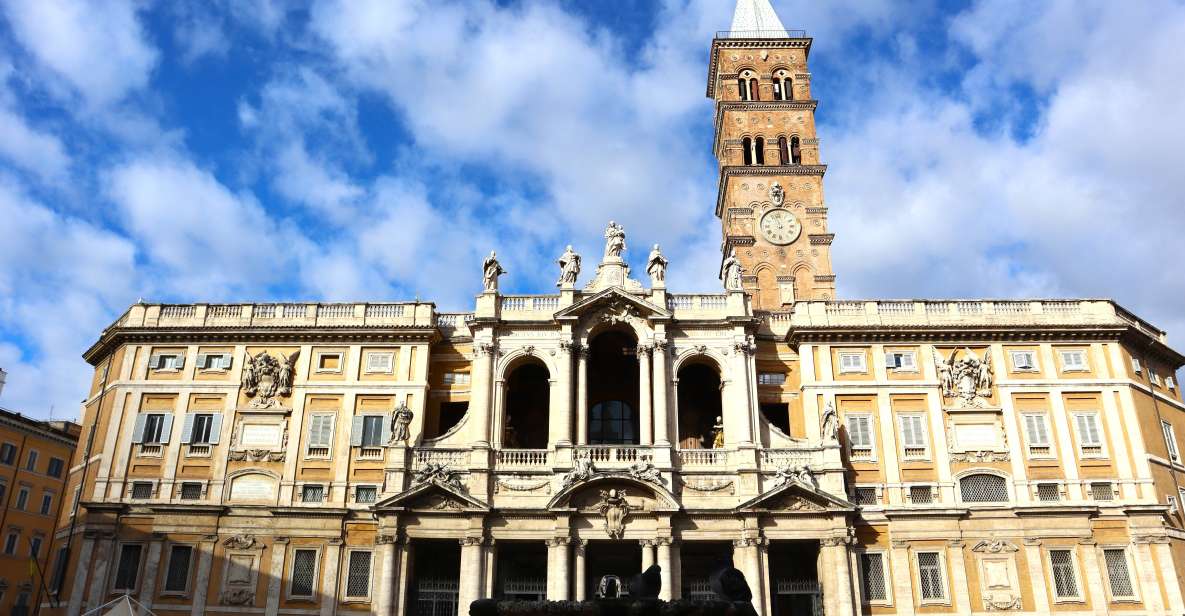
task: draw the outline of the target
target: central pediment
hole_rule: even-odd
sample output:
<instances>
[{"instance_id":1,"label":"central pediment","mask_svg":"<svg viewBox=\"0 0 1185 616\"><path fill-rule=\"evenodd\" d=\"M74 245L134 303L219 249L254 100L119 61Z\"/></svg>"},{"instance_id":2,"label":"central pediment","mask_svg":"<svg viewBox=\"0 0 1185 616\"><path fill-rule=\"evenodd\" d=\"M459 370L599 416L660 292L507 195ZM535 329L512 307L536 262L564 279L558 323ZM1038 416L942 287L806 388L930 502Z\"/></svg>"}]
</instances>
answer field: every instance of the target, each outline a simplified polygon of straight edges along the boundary
<instances>
[{"instance_id":1,"label":"central pediment","mask_svg":"<svg viewBox=\"0 0 1185 616\"><path fill-rule=\"evenodd\" d=\"M646 319L665 319L671 317L671 313L663 307L654 304L626 291L620 287L610 287L585 297L571 305L555 313L554 318L558 320L578 320L586 316L590 316L602 313L611 317L615 315L623 317L631 315Z\"/></svg>"}]
</instances>

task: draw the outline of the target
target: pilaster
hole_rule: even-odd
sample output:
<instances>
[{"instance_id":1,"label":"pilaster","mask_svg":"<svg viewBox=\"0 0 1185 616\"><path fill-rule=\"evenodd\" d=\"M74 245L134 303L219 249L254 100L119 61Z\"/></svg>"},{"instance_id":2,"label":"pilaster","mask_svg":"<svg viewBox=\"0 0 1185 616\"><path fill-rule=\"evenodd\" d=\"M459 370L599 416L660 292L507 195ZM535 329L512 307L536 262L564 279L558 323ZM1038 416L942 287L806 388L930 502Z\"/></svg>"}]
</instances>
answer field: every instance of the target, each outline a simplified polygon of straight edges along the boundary
<instances>
[{"instance_id":1,"label":"pilaster","mask_svg":"<svg viewBox=\"0 0 1185 616\"><path fill-rule=\"evenodd\" d=\"M198 545L198 563L192 595L193 599L191 609L191 616L204 616L206 612L206 604L209 591L213 554L217 545L218 535L205 535Z\"/></svg>"},{"instance_id":2,"label":"pilaster","mask_svg":"<svg viewBox=\"0 0 1185 616\"><path fill-rule=\"evenodd\" d=\"M335 616L338 599L338 578L340 562L341 548L344 540L337 538L329 540L325 548L325 555L323 561L323 566L321 586L321 595L320 616Z\"/></svg>"},{"instance_id":3,"label":"pilaster","mask_svg":"<svg viewBox=\"0 0 1185 616\"><path fill-rule=\"evenodd\" d=\"M284 577L284 568L289 542L289 537L277 536L272 539L269 566L269 571L265 616L276 616L278 613L281 589L281 582Z\"/></svg>"}]
</instances>

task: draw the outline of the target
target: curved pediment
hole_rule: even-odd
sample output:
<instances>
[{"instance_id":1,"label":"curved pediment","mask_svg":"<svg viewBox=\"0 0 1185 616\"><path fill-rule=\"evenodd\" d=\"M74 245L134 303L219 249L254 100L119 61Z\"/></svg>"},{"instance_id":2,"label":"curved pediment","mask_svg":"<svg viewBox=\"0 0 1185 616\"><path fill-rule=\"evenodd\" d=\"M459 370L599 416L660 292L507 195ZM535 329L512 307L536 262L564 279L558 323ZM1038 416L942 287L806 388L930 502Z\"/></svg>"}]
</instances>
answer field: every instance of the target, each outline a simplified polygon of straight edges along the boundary
<instances>
[{"instance_id":1,"label":"curved pediment","mask_svg":"<svg viewBox=\"0 0 1185 616\"><path fill-rule=\"evenodd\" d=\"M675 511L679 509L678 501L674 494L662 486L636 478L623 472L601 472L587 480L572 484L559 491L547 504L547 509L559 509L596 510L603 501L603 493L612 490L623 491L631 509L644 512L655 511Z\"/></svg>"}]
</instances>

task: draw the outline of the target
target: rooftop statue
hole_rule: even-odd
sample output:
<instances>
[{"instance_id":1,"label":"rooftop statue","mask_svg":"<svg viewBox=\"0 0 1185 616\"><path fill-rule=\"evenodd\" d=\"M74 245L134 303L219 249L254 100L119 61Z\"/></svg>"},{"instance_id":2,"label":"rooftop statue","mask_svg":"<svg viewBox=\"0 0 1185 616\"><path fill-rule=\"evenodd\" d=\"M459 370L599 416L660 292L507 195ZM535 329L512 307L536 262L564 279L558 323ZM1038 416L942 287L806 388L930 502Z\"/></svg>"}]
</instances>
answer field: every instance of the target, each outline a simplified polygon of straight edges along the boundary
<instances>
[{"instance_id":1,"label":"rooftop statue","mask_svg":"<svg viewBox=\"0 0 1185 616\"><path fill-rule=\"evenodd\" d=\"M647 272L651 279L652 286L660 286L665 283L665 274L667 266L669 262L662 253L659 244L654 244L652 251L650 253L647 264Z\"/></svg>"},{"instance_id":2,"label":"rooftop statue","mask_svg":"<svg viewBox=\"0 0 1185 616\"><path fill-rule=\"evenodd\" d=\"M572 246L568 245L565 251L559 258L557 262L560 267L561 272L559 280L557 282L557 286L567 286L574 285L579 275L581 268L581 256L574 251Z\"/></svg>"},{"instance_id":3,"label":"rooftop statue","mask_svg":"<svg viewBox=\"0 0 1185 616\"><path fill-rule=\"evenodd\" d=\"M495 251L491 251L490 255L483 260L483 279L484 291L489 292L498 292L498 279L505 271L497 260Z\"/></svg>"},{"instance_id":4,"label":"rooftop statue","mask_svg":"<svg viewBox=\"0 0 1185 616\"><path fill-rule=\"evenodd\" d=\"M605 258L621 258L622 253L626 247L624 227L611 220L604 234L606 240L605 253Z\"/></svg>"}]
</instances>

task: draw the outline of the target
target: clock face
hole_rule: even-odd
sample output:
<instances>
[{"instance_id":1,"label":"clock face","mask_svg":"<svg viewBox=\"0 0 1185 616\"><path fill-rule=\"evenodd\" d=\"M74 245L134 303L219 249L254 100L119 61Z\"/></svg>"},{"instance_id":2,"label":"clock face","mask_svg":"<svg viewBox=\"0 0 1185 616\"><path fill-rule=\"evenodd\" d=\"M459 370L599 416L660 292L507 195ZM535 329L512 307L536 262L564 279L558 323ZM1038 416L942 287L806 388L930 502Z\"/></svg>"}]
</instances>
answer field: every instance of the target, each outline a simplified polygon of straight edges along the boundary
<instances>
[{"instance_id":1,"label":"clock face","mask_svg":"<svg viewBox=\"0 0 1185 616\"><path fill-rule=\"evenodd\" d=\"M779 245L785 245L794 242L801 233L801 225L792 213L784 209L776 208L767 212L760 221L760 228L763 235L769 242Z\"/></svg>"}]
</instances>

